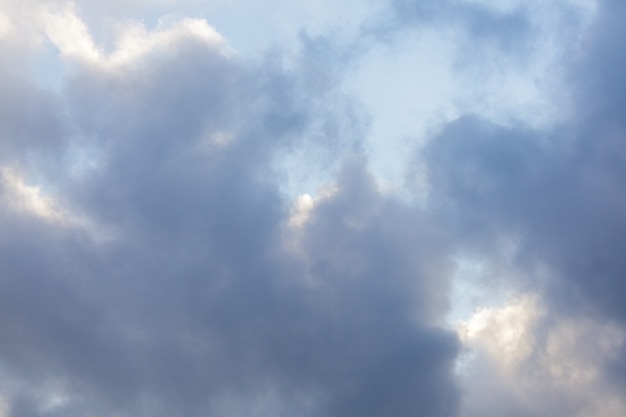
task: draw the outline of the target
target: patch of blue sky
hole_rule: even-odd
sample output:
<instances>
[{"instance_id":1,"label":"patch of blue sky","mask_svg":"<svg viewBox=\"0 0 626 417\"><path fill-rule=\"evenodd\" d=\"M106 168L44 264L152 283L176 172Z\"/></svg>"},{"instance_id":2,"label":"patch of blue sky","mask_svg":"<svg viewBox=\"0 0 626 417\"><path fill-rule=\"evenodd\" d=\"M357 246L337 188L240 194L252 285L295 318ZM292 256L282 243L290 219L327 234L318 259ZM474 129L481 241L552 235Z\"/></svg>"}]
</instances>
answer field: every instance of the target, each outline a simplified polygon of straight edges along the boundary
<instances>
[{"instance_id":1,"label":"patch of blue sky","mask_svg":"<svg viewBox=\"0 0 626 417\"><path fill-rule=\"evenodd\" d=\"M371 49L361 61L354 75L347 80L347 89L362 102L371 116L371 130L366 147L371 168L382 183L398 191L403 188L406 177L407 166L412 163L420 146L424 144L439 124L455 117L457 113L453 105L458 87L452 69L454 46L448 39L433 32L425 32L391 44L382 43Z\"/></svg>"},{"instance_id":2,"label":"patch of blue sky","mask_svg":"<svg viewBox=\"0 0 626 417\"><path fill-rule=\"evenodd\" d=\"M35 81L39 87L50 90L57 93L61 91L63 87L66 69L60 59L58 50L51 42L47 41L42 44L39 53L35 55L31 68L32 75L31 79Z\"/></svg>"}]
</instances>

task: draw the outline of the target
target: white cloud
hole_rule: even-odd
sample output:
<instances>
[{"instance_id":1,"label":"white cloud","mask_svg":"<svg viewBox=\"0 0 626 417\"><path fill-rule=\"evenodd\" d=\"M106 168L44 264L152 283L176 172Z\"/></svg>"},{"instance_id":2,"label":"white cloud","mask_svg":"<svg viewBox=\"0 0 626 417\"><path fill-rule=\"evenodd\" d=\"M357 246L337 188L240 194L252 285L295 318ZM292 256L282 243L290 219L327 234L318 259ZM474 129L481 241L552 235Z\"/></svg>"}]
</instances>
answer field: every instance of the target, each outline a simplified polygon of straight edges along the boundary
<instances>
[{"instance_id":1,"label":"white cloud","mask_svg":"<svg viewBox=\"0 0 626 417\"><path fill-rule=\"evenodd\" d=\"M513 369L531 354L534 346L533 328L541 314L540 306L536 298L531 296L521 296L508 301L504 306L497 308L478 308L469 320L460 324L459 329L459 337L467 346L485 353L491 359L508 369Z\"/></svg>"},{"instance_id":2,"label":"white cloud","mask_svg":"<svg viewBox=\"0 0 626 417\"><path fill-rule=\"evenodd\" d=\"M203 19L187 19L177 20L163 19L154 31L148 31L143 24L137 22L126 25L120 32L115 49L110 55L108 60L110 65L115 66L124 65L140 58L145 55L155 51L166 53L175 43L187 38L192 38L220 50L224 53L230 52L223 37Z\"/></svg>"},{"instance_id":3,"label":"white cloud","mask_svg":"<svg viewBox=\"0 0 626 417\"><path fill-rule=\"evenodd\" d=\"M53 225L80 231L86 234L96 242L102 242L112 240L115 234L111 228L97 224L85 216L77 213L61 201L43 192L40 187L28 184L16 168L6 166L0 168L0 184L2 192L0 196L0 203L19 216L31 216Z\"/></svg>"},{"instance_id":4,"label":"white cloud","mask_svg":"<svg viewBox=\"0 0 626 417\"><path fill-rule=\"evenodd\" d=\"M179 20L167 19L162 19L156 29L150 31L140 22L129 22L125 24L120 24L117 37L113 51L107 54L95 45L87 27L76 12L76 8L72 3L68 3L62 10L49 10L45 12L43 21L46 32L50 39L59 49L62 55L105 67L111 69L130 64L146 55L156 51L163 53L171 49L174 43L188 37L222 50L224 53L229 52L224 39L205 20L188 18Z\"/></svg>"},{"instance_id":5,"label":"white cloud","mask_svg":"<svg viewBox=\"0 0 626 417\"><path fill-rule=\"evenodd\" d=\"M9 33L13 30L13 26L10 21L8 16L7 16L3 14L1 8L0 11L0 39L9 35Z\"/></svg>"},{"instance_id":6,"label":"white cloud","mask_svg":"<svg viewBox=\"0 0 626 417\"><path fill-rule=\"evenodd\" d=\"M44 196L38 187L28 185L15 169L4 167L0 171L0 179L4 188L6 195L3 196L3 202L12 209L23 213L27 213L43 219L50 222L65 224L76 222L74 216L51 197Z\"/></svg>"},{"instance_id":7,"label":"white cloud","mask_svg":"<svg viewBox=\"0 0 626 417\"><path fill-rule=\"evenodd\" d=\"M67 3L58 7L41 7L39 12L42 25L45 32L51 41L59 50L62 56L67 58L83 60L87 62L94 63L101 59L101 54L94 42L85 23L78 17L75 3Z\"/></svg>"},{"instance_id":8,"label":"white cloud","mask_svg":"<svg viewBox=\"0 0 626 417\"><path fill-rule=\"evenodd\" d=\"M328 184L318 188L316 195L304 194L298 195L292 205L288 222L289 226L296 229L303 226L308 220L315 206L321 202L331 199L339 190L338 186L335 184Z\"/></svg>"},{"instance_id":9,"label":"white cloud","mask_svg":"<svg viewBox=\"0 0 626 417\"><path fill-rule=\"evenodd\" d=\"M623 329L614 324L600 322L586 317L567 318L549 314L544 304L537 295L521 295L510 299L500 307L478 309L471 318L459 325L459 337L474 356L465 356L461 370L466 392L464 416L472 416L493 413L494 409L507 410L506 414L547 416L566 415L581 417L612 417L626 413L626 401L605 378L604 368L609 361L616 358L624 347L626 335ZM485 396L490 390L491 397L488 401Z\"/></svg>"},{"instance_id":10,"label":"white cloud","mask_svg":"<svg viewBox=\"0 0 626 417\"><path fill-rule=\"evenodd\" d=\"M308 194L304 194L297 197L295 202L292 208L292 211L288 223L290 227L301 227L308 219L311 211L314 205L314 201L312 197Z\"/></svg>"}]
</instances>

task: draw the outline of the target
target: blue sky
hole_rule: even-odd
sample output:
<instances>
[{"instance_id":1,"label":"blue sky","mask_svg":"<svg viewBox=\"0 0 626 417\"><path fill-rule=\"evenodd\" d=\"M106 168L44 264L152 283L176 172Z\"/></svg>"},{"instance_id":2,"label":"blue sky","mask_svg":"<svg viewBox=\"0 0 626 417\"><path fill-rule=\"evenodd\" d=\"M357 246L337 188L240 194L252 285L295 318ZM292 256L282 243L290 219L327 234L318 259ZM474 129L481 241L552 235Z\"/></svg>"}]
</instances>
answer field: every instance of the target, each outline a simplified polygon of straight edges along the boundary
<instances>
[{"instance_id":1,"label":"blue sky","mask_svg":"<svg viewBox=\"0 0 626 417\"><path fill-rule=\"evenodd\" d=\"M67 416L271 416L620 417L626 414L626 319L624 179L626 129L624 4L617 0L347 0L343 1L139 0L100 2L88 0L0 0L0 417Z\"/></svg>"}]
</instances>

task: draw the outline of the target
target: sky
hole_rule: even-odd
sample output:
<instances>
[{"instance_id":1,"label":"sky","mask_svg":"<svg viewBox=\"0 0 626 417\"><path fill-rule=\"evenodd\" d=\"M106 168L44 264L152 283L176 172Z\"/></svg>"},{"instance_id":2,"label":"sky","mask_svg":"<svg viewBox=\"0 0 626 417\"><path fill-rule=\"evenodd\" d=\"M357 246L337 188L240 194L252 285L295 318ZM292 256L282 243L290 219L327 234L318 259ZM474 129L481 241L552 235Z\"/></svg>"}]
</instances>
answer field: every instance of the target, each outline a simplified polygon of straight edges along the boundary
<instances>
[{"instance_id":1,"label":"sky","mask_svg":"<svg viewBox=\"0 0 626 417\"><path fill-rule=\"evenodd\" d=\"M626 413L626 105L626 3L621 0L123 0L0 0L0 417L171 417L292 417L623 417Z\"/></svg>"}]
</instances>

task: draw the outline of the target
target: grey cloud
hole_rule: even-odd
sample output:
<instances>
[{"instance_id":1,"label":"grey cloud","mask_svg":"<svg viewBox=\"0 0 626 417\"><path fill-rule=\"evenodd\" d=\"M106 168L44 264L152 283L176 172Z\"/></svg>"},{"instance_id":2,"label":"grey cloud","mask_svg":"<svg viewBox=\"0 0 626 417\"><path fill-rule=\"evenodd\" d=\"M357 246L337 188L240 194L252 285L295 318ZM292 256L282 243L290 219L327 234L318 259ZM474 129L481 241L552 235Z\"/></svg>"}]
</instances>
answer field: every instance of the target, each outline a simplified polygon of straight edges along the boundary
<instances>
[{"instance_id":1,"label":"grey cloud","mask_svg":"<svg viewBox=\"0 0 626 417\"><path fill-rule=\"evenodd\" d=\"M626 265L622 251L625 246L626 218L624 208L624 93L623 84L624 62L621 53L625 37L621 26L626 10L620 2L601 1L597 17L582 43L582 50L571 54L567 62L570 68L566 75L574 98L573 111L567 122L551 130L537 131L520 124L503 127L471 115L461 117L448 125L430 142L421 157L427 161L431 183L433 209L441 214L442 220L454 231L459 250L498 263L507 261L503 242L513 242L514 252L510 267L523 272L524 280L518 278L510 284L519 288L545 294L554 322L565 318L580 321L588 317L617 326L623 332L626 328L626 311L624 302ZM614 384L603 388L607 392L623 388L624 355L603 358L601 376ZM567 401L553 409L549 415L571 415ZM514 401L504 400L501 406L516 408Z\"/></svg>"},{"instance_id":2,"label":"grey cloud","mask_svg":"<svg viewBox=\"0 0 626 417\"><path fill-rule=\"evenodd\" d=\"M493 126L472 118L463 118L448 127L428 150L434 188L446 196L441 201L461 235L471 246L482 241L495 254L498 248L490 245L499 243L498 237L507 235L519 241L518 264L525 268L547 266L561 277L561 285L553 289L555 298L564 307L571 306L571 300L581 297L592 301L599 308L619 320L625 319L620 296L624 289L621 277L624 266L619 250L623 243L623 222L620 179L622 174L609 163L588 150L585 141L589 138L569 138L561 136L547 137L539 133ZM596 137L592 146L596 147L601 139Z\"/></svg>"},{"instance_id":3,"label":"grey cloud","mask_svg":"<svg viewBox=\"0 0 626 417\"><path fill-rule=\"evenodd\" d=\"M0 54L4 57L0 65L0 95L5 98L0 104L0 134L3 139L0 145L1 157L4 163L10 162L10 155L19 154L24 158L34 151L53 148L63 142L68 131L58 98L53 94L31 81L28 77L35 54L34 48L21 44L16 40L8 36L7 39L0 40Z\"/></svg>"},{"instance_id":4,"label":"grey cloud","mask_svg":"<svg viewBox=\"0 0 626 417\"><path fill-rule=\"evenodd\" d=\"M510 11L501 12L484 5L454 0L437 1L409 0L395 0L390 2L386 12L380 15L378 20L367 25L369 31L376 34L384 39L392 39L399 34L403 34L407 31L416 31L437 28L449 36L456 33L461 44L465 39L464 47L471 48L471 54L477 55L481 48L481 44L496 46L496 49L506 52L512 49L525 50L531 47L529 43L534 29L527 9L521 7Z\"/></svg>"},{"instance_id":5,"label":"grey cloud","mask_svg":"<svg viewBox=\"0 0 626 417\"><path fill-rule=\"evenodd\" d=\"M92 62L75 62L58 98L69 118L70 134L47 150L37 168L47 173L47 191L91 223L69 225L11 207L9 184L2 191L0 254L0 353L1 391L12 417L68 415L234 415L243 412L273 415L454 415L459 400L451 369L459 348L456 336L441 327L450 268L446 254L446 238L426 214L381 193L361 162L347 165L339 178L337 193L320 201L300 230L288 228L289 203L280 192L274 164L277 155L300 146L327 146L342 150L337 134L355 135L361 127L321 63L311 73L308 64L288 71L270 61L252 62L229 56L192 37L182 38L126 66L107 70ZM87 148L94 161L71 160L75 148ZM84 165L79 174L62 169L62 161ZM295 254L287 247L294 238L304 253ZM21 167L28 174L32 166L22 162Z\"/></svg>"},{"instance_id":6,"label":"grey cloud","mask_svg":"<svg viewBox=\"0 0 626 417\"><path fill-rule=\"evenodd\" d=\"M58 111L58 103L55 97L19 78L12 78L4 77L0 86L0 94L5 97L11 97L10 101L4 101L0 110L0 133L5 139L2 144L2 151L5 156L20 152L24 157L31 151L38 151L49 149L62 141L68 132L63 119L63 114Z\"/></svg>"},{"instance_id":7,"label":"grey cloud","mask_svg":"<svg viewBox=\"0 0 626 417\"><path fill-rule=\"evenodd\" d=\"M524 34L528 31L530 23L526 18L522 10L516 10L512 12L502 13L492 10L483 5L454 1L443 1L439 2L407 0L397 0L393 2L397 18L404 24L420 26L435 22L440 23L460 23L473 37L482 38L496 37L500 39L519 40L524 38Z\"/></svg>"},{"instance_id":8,"label":"grey cloud","mask_svg":"<svg viewBox=\"0 0 626 417\"><path fill-rule=\"evenodd\" d=\"M623 93L625 83L622 70L626 67L626 63L620 51L624 48L626 42L624 30L621 25L621 20L626 14L626 10L621 2L603 1L587 38L583 40L583 48L580 52L580 61L569 74L571 81L578 86L574 95L576 112L580 120L575 126L587 137L598 137L599 140L584 142L590 152L600 158L606 158L607 168L614 169L618 165L621 152L619 148L619 138L626 128L621 115L626 107L626 99Z\"/></svg>"},{"instance_id":9,"label":"grey cloud","mask_svg":"<svg viewBox=\"0 0 626 417\"><path fill-rule=\"evenodd\" d=\"M618 249L624 245L622 233L624 222L622 196L623 163L619 149L622 135L619 78L603 89L593 88L593 96L581 103L572 123L554 132L537 132L520 126L500 127L473 117L463 117L451 124L433 141L428 151L434 191L444 196L442 202L453 211L450 215L471 239L479 241L481 235L510 234L521 238L520 263L545 262L556 270L568 288L583 297L594 301L600 309L622 321L626 316L619 295L625 290L621 276L625 267ZM615 26L611 43L603 36L589 46L589 60L580 64L582 78L576 89L588 96L590 85L597 86L597 79L609 81L604 75L607 65L612 73L618 69L597 57L596 49L618 48L622 41L619 27ZM612 18L621 11L618 7L605 9L597 24L603 32L608 30L604 12Z\"/></svg>"}]
</instances>

